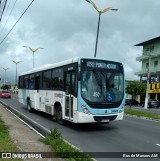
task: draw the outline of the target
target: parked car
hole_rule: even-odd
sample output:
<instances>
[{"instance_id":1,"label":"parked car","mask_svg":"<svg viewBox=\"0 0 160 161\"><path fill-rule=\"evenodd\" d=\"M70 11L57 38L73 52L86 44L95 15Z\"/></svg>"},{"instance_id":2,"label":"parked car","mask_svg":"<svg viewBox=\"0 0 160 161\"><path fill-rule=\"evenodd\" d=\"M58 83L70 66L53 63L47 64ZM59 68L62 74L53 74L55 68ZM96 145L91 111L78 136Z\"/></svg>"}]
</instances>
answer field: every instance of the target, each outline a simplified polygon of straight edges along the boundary
<instances>
[{"instance_id":1,"label":"parked car","mask_svg":"<svg viewBox=\"0 0 160 161\"><path fill-rule=\"evenodd\" d=\"M150 99L148 102L148 106L151 108L159 108L159 101L155 99Z\"/></svg>"},{"instance_id":2,"label":"parked car","mask_svg":"<svg viewBox=\"0 0 160 161\"><path fill-rule=\"evenodd\" d=\"M125 105L130 105L131 102L131 106L135 106L133 105L138 106L140 103L134 99L126 99L125 101Z\"/></svg>"},{"instance_id":3,"label":"parked car","mask_svg":"<svg viewBox=\"0 0 160 161\"><path fill-rule=\"evenodd\" d=\"M0 98L11 98L11 95L9 91L3 90L1 91L0 92Z\"/></svg>"},{"instance_id":4,"label":"parked car","mask_svg":"<svg viewBox=\"0 0 160 161\"><path fill-rule=\"evenodd\" d=\"M154 99L149 99L148 102L148 108L159 108L160 104L160 102L158 100ZM145 104L145 101L143 101L142 104L143 108Z\"/></svg>"}]
</instances>

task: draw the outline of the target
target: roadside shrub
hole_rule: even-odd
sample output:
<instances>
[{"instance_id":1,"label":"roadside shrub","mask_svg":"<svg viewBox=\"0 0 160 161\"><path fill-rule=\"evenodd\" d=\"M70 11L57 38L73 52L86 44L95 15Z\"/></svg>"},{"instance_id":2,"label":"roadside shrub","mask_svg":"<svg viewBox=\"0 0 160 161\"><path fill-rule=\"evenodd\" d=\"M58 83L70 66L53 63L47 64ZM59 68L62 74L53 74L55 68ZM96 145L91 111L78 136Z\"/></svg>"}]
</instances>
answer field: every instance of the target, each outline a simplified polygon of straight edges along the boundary
<instances>
[{"instance_id":1,"label":"roadside shrub","mask_svg":"<svg viewBox=\"0 0 160 161\"><path fill-rule=\"evenodd\" d=\"M51 147L54 152L56 152L56 156L59 157L63 158L67 158L67 161L93 161L90 157L82 152L81 152L77 149L76 149L63 140L62 135L61 137L61 132L59 132L58 128L56 128L50 131L52 132L45 138L41 140L43 142L49 145L51 145Z\"/></svg>"}]
</instances>

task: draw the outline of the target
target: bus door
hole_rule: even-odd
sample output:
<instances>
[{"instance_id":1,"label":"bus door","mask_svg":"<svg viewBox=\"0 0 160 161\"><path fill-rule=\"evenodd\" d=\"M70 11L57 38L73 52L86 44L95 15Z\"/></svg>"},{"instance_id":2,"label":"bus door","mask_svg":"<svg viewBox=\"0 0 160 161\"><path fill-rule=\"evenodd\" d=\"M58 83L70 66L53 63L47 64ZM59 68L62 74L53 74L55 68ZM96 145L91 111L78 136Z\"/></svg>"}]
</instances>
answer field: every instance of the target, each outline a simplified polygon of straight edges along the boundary
<instances>
[{"instance_id":1,"label":"bus door","mask_svg":"<svg viewBox=\"0 0 160 161\"><path fill-rule=\"evenodd\" d=\"M76 92L76 72L74 71L67 71L65 74L65 118L71 120L73 120L73 105L75 104L75 100L76 101L74 96Z\"/></svg>"},{"instance_id":2,"label":"bus door","mask_svg":"<svg viewBox=\"0 0 160 161\"><path fill-rule=\"evenodd\" d=\"M40 76L41 75L37 74L35 76L35 89L34 94L35 108L36 110L40 109L41 101L41 99L39 95L40 83Z\"/></svg>"}]
</instances>

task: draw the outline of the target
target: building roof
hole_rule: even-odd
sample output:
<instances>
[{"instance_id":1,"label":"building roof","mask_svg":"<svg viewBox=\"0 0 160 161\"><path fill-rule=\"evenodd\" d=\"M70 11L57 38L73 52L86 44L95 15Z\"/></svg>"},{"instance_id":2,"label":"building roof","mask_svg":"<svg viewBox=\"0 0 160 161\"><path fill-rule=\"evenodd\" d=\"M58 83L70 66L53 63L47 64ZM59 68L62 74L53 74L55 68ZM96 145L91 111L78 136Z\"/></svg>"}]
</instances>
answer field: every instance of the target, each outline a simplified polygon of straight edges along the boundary
<instances>
[{"instance_id":1,"label":"building roof","mask_svg":"<svg viewBox=\"0 0 160 161\"><path fill-rule=\"evenodd\" d=\"M135 46L143 46L148 44L154 42L160 41L160 36L155 38L154 38L141 43L134 45Z\"/></svg>"}]
</instances>

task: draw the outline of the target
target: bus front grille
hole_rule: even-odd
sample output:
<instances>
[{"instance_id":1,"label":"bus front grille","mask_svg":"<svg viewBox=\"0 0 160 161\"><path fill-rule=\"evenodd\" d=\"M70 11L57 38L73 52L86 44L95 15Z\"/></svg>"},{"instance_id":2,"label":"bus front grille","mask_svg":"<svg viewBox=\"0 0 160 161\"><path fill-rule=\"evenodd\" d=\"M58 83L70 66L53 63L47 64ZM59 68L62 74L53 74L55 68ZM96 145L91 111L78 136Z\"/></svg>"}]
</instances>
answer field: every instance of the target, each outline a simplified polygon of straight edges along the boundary
<instances>
[{"instance_id":1,"label":"bus front grille","mask_svg":"<svg viewBox=\"0 0 160 161\"><path fill-rule=\"evenodd\" d=\"M94 120L96 121L100 121L107 120L112 121L116 119L117 115L112 115L114 116L94 116Z\"/></svg>"},{"instance_id":2,"label":"bus front grille","mask_svg":"<svg viewBox=\"0 0 160 161\"><path fill-rule=\"evenodd\" d=\"M101 109L99 108L104 109L108 109L115 108L119 108L119 107L121 104L121 102L113 103L107 104L109 103L90 103L89 101L88 105L92 108Z\"/></svg>"}]
</instances>

